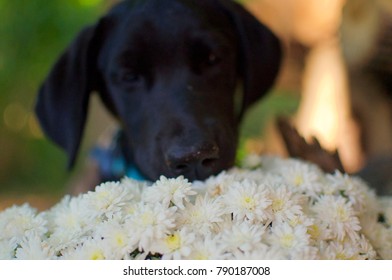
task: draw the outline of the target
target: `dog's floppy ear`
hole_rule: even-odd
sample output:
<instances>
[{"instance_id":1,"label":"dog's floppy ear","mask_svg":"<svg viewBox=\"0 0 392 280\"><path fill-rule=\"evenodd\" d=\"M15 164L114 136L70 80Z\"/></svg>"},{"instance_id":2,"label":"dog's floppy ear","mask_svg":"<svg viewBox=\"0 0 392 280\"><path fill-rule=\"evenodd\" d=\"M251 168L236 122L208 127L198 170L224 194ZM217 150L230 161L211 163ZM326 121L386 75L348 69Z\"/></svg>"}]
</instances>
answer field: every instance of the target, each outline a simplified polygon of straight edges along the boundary
<instances>
[{"instance_id":1,"label":"dog's floppy ear","mask_svg":"<svg viewBox=\"0 0 392 280\"><path fill-rule=\"evenodd\" d=\"M240 5L231 1L221 1L235 26L237 35L239 40L239 51L240 53L239 70L242 77L244 92L241 116L247 108L265 94L273 84L278 73L280 66L282 54L281 45L279 40L267 27L262 24L252 15Z\"/></svg>"},{"instance_id":2,"label":"dog's floppy ear","mask_svg":"<svg viewBox=\"0 0 392 280\"><path fill-rule=\"evenodd\" d=\"M68 165L70 168L74 164L81 140L86 119L89 98L91 91L95 90L96 78L96 58L100 44L101 30L102 21L81 31L71 44L60 57L53 67L40 89L35 109L37 116L42 128L48 137L65 150L68 155Z\"/></svg>"}]
</instances>

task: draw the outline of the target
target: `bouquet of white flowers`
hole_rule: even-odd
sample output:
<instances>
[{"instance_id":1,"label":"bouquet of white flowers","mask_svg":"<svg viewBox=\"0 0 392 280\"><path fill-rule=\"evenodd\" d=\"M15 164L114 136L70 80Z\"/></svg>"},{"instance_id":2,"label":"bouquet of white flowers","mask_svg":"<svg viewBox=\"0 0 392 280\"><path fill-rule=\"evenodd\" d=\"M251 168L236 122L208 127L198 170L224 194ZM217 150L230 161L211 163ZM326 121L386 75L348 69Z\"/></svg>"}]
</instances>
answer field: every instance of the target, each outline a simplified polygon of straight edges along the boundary
<instances>
[{"instance_id":1,"label":"bouquet of white flowers","mask_svg":"<svg viewBox=\"0 0 392 280\"><path fill-rule=\"evenodd\" d=\"M108 182L97 186L95 190L75 197L65 196L57 205L46 211L39 213L27 204L9 208L0 213L0 259L381 259L392 259L392 198L379 198L362 180L337 172L333 175L324 173L314 165L298 160L268 157L249 156L242 167L223 172L206 180L191 183L182 177L170 179L163 177L153 183L141 182L126 178L119 182Z\"/></svg>"}]
</instances>

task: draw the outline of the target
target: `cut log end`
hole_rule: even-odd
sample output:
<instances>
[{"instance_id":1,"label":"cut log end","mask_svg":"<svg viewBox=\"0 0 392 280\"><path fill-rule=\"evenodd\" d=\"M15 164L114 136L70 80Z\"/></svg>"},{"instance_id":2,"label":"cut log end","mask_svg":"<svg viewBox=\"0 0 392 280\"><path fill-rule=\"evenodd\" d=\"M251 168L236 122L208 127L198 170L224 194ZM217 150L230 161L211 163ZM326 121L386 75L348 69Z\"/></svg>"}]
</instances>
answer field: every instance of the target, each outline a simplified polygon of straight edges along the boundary
<instances>
[{"instance_id":1,"label":"cut log end","mask_svg":"<svg viewBox=\"0 0 392 280\"><path fill-rule=\"evenodd\" d=\"M277 121L277 125L286 147L288 153L290 157L302 159L313 163L319 166L324 172L332 173L337 170L345 172L344 168L341 162L338 151L332 152L332 153L324 149L320 144L318 140L314 136L311 142L307 142L298 132L294 127L286 118L280 117Z\"/></svg>"}]
</instances>

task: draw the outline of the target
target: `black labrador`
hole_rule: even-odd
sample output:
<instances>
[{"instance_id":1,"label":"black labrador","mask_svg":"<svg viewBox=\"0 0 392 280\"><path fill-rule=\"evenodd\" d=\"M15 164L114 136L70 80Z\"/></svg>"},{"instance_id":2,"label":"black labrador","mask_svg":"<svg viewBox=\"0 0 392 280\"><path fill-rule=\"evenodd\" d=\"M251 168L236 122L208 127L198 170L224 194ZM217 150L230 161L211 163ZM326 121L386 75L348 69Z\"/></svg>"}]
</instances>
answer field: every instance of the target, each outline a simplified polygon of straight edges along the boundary
<instances>
[{"instance_id":1,"label":"black labrador","mask_svg":"<svg viewBox=\"0 0 392 280\"><path fill-rule=\"evenodd\" d=\"M281 59L281 46L274 34L237 3L227 0L132 0L120 2L94 25L84 29L56 62L40 90L36 106L36 113L45 133L68 153L70 167L74 164L84 129L90 94L97 91L109 111L117 118L124 133L123 153L127 162L134 164L145 178L155 180L161 175L172 177L183 175L190 180L202 179L233 166L236 152L239 122L245 110L268 91L277 75ZM239 84L243 87L240 102L236 102L236 90Z\"/></svg>"}]
</instances>

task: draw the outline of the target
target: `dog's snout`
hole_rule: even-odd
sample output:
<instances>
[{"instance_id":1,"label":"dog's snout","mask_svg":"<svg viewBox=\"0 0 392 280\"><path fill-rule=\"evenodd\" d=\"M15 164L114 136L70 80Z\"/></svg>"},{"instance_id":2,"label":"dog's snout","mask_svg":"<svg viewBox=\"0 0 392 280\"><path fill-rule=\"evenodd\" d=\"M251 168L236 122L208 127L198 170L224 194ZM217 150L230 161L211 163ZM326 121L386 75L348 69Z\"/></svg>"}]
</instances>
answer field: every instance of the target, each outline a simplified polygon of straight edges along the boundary
<instances>
[{"instance_id":1,"label":"dog's snout","mask_svg":"<svg viewBox=\"0 0 392 280\"><path fill-rule=\"evenodd\" d=\"M190 147L186 148L178 146L173 147L169 149L166 155L166 162L168 167L173 175L176 176L183 175L190 180L202 180L215 173L217 169L219 158L219 147L215 144L206 144L199 147Z\"/></svg>"}]
</instances>

